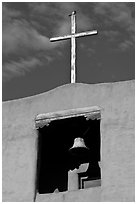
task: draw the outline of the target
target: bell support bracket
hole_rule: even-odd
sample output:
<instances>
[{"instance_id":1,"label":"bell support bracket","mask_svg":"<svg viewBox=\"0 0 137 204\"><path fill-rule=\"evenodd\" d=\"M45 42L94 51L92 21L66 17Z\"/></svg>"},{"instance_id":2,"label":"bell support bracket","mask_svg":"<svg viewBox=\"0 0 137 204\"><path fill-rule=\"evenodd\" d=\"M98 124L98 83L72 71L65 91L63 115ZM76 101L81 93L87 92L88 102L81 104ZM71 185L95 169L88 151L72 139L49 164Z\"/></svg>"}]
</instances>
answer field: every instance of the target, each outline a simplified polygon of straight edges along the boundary
<instances>
[{"instance_id":1,"label":"bell support bracket","mask_svg":"<svg viewBox=\"0 0 137 204\"><path fill-rule=\"evenodd\" d=\"M96 120L94 119L100 120L101 119L101 115L100 111L98 112L92 112L92 114L90 113L91 114L87 114L85 115L86 119L87 120L91 119L92 120Z\"/></svg>"}]
</instances>

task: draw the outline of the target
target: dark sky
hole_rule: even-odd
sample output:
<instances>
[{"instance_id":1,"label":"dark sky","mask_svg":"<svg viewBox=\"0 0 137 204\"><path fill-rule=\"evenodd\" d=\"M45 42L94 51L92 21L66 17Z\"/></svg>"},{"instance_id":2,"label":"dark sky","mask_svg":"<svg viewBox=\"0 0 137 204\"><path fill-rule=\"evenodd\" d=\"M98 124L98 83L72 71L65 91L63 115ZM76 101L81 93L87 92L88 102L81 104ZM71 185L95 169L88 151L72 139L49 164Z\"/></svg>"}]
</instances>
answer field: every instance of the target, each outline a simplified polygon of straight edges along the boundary
<instances>
[{"instance_id":1,"label":"dark sky","mask_svg":"<svg viewBox=\"0 0 137 204\"><path fill-rule=\"evenodd\" d=\"M77 39L77 82L93 84L91 83L110 82L134 79L135 71L135 63L134 32L135 28L134 23L134 3L132 2L123 3L117 2L100 2L96 3L90 2L85 3L83 2L54 2L30 3L4 2L2 5L3 19L2 36L3 66L2 79L3 83L2 88L3 101L15 99L33 95L48 91L56 87L70 82L70 40L55 43L49 41L49 38L63 35L70 34L70 18L68 15L75 9L77 13L77 32L92 30L98 30L98 35L90 36Z\"/></svg>"}]
</instances>

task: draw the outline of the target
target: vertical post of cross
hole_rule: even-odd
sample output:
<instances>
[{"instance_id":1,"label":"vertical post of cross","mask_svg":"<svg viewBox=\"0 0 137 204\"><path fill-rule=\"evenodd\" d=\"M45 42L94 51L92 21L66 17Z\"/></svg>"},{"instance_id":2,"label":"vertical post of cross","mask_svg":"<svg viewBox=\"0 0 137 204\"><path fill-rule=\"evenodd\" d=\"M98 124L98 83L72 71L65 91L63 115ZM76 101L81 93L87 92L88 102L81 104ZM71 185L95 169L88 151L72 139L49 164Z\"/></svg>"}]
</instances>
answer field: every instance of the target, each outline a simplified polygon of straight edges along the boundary
<instances>
[{"instance_id":1,"label":"vertical post of cross","mask_svg":"<svg viewBox=\"0 0 137 204\"><path fill-rule=\"evenodd\" d=\"M63 40L71 39L71 83L76 83L77 78L77 74L76 59L77 58L76 53L76 38L81 37L97 34L97 30L89 31L78 33L77 34L76 27L76 11L74 11L69 15L71 18L71 33L72 34L63 36L51 38L50 37L50 41L53 42Z\"/></svg>"},{"instance_id":2,"label":"vertical post of cross","mask_svg":"<svg viewBox=\"0 0 137 204\"><path fill-rule=\"evenodd\" d=\"M70 16L71 16L71 83L75 83L76 81L76 56L77 58L76 53L76 41L75 37L76 29L76 11L73 11Z\"/></svg>"}]
</instances>

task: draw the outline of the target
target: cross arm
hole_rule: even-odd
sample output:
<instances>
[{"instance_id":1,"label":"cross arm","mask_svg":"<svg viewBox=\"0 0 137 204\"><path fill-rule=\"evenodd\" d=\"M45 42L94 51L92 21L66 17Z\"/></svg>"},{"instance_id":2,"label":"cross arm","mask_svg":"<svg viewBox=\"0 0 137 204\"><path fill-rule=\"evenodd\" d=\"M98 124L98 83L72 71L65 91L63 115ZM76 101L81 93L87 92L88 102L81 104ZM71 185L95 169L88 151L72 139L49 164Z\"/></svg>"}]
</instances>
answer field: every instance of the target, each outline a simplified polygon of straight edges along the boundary
<instances>
[{"instance_id":1,"label":"cross arm","mask_svg":"<svg viewBox=\"0 0 137 204\"><path fill-rule=\"evenodd\" d=\"M92 30L94 31L90 31L78 33L74 34L75 37L84 37L85 36L98 34L97 30Z\"/></svg>"},{"instance_id":2,"label":"cross arm","mask_svg":"<svg viewBox=\"0 0 137 204\"><path fill-rule=\"evenodd\" d=\"M75 37L82 37L90 35L98 34L97 30L92 30L94 31L89 31L85 32L77 33L69 35L61 36L63 37L58 37L50 38L50 42L52 42L64 40L70 39L72 36Z\"/></svg>"},{"instance_id":3,"label":"cross arm","mask_svg":"<svg viewBox=\"0 0 137 204\"><path fill-rule=\"evenodd\" d=\"M50 41L53 42L57 41L66 40L71 38L71 35L64 35L66 36L58 37L50 38Z\"/></svg>"}]
</instances>

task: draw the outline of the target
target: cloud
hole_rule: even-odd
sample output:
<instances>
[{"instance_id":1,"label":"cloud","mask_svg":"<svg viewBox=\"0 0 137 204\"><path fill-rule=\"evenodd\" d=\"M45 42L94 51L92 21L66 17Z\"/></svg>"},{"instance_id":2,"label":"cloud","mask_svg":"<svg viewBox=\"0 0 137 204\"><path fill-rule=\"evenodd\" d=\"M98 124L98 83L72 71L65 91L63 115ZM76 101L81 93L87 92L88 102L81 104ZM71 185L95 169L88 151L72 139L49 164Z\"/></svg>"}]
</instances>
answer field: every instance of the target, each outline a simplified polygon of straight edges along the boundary
<instances>
[{"instance_id":1,"label":"cloud","mask_svg":"<svg viewBox=\"0 0 137 204\"><path fill-rule=\"evenodd\" d=\"M48 16L51 17L51 20L57 18L55 19L59 19L58 20L63 18L63 19L68 17L69 14L74 10L78 8L79 8L78 4L74 2L48 2L44 3L40 2L35 2L37 3L30 3L28 4L31 12L33 16L34 15L38 14L41 15L48 17Z\"/></svg>"},{"instance_id":2,"label":"cloud","mask_svg":"<svg viewBox=\"0 0 137 204\"><path fill-rule=\"evenodd\" d=\"M101 30L101 35L102 35L108 38L109 41L115 41L115 39L119 37L121 34L118 30L103 30L102 32Z\"/></svg>"},{"instance_id":3,"label":"cloud","mask_svg":"<svg viewBox=\"0 0 137 204\"><path fill-rule=\"evenodd\" d=\"M95 48L87 47L87 45L82 43L80 43L80 48L87 52L88 56L90 56L96 53Z\"/></svg>"},{"instance_id":4,"label":"cloud","mask_svg":"<svg viewBox=\"0 0 137 204\"><path fill-rule=\"evenodd\" d=\"M94 13L103 19L104 26L106 26L107 30L102 32L104 36L108 37L108 39L112 40L117 38L119 41L120 39L120 44L119 49L120 47L123 51L124 48L128 48L132 46L134 46L134 34L135 30L134 13L134 3L118 2L101 2L99 3L95 3L94 8ZM119 39L118 39L120 33L121 31L122 37ZM111 28L113 27L113 31L111 31L109 30L110 26ZM115 27L116 30L114 30ZM113 37L113 38L111 37L112 35Z\"/></svg>"},{"instance_id":5,"label":"cloud","mask_svg":"<svg viewBox=\"0 0 137 204\"><path fill-rule=\"evenodd\" d=\"M126 41L121 42L119 45L120 50L125 51L132 47L133 46L134 46L133 42L129 40L124 40Z\"/></svg>"},{"instance_id":6,"label":"cloud","mask_svg":"<svg viewBox=\"0 0 137 204\"><path fill-rule=\"evenodd\" d=\"M43 64L42 63L38 58L30 58L26 59L20 59L20 60L16 62L17 61L12 61L5 63L4 62L3 69L3 79L6 80L11 78L17 76L25 75L25 73L31 71L29 70L34 69L39 66Z\"/></svg>"},{"instance_id":7,"label":"cloud","mask_svg":"<svg viewBox=\"0 0 137 204\"><path fill-rule=\"evenodd\" d=\"M21 16L21 12L17 10L12 9L12 10L7 7L5 3L2 3L2 15L3 27L8 21L9 23L12 19L16 19L20 17Z\"/></svg>"},{"instance_id":8,"label":"cloud","mask_svg":"<svg viewBox=\"0 0 137 204\"><path fill-rule=\"evenodd\" d=\"M3 5L3 29L2 38L3 54L6 55L13 54L18 52L19 53L26 52L26 50L39 51L43 50L43 51L55 48L57 45L56 43L56 45L50 42L49 37L45 35L43 35L37 31L35 27L31 23L31 21L27 20L25 20L25 16L19 11L14 10L8 7L4 4Z\"/></svg>"},{"instance_id":9,"label":"cloud","mask_svg":"<svg viewBox=\"0 0 137 204\"><path fill-rule=\"evenodd\" d=\"M94 12L95 14L103 16L105 18L107 17L109 21L109 22L118 23L119 26L124 27L129 31L130 30L134 31L134 25L133 8L132 10L128 3L124 2L123 3L119 2L102 2L104 3L99 2L101 3L96 3L94 8Z\"/></svg>"},{"instance_id":10,"label":"cloud","mask_svg":"<svg viewBox=\"0 0 137 204\"><path fill-rule=\"evenodd\" d=\"M7 24L3 30L3 34L2 38L3 44L3 53L6 54L12 53L18 51L24 51L24 49L29 49L38 51L43 50L51 49L55 47L56 46L51 43L50 42L48 37L44 36L39 33L26 21L22 19L23 20L15 20L11 23Z\"/></svg>"}]
</instances>

